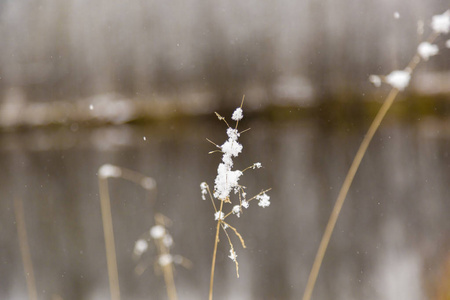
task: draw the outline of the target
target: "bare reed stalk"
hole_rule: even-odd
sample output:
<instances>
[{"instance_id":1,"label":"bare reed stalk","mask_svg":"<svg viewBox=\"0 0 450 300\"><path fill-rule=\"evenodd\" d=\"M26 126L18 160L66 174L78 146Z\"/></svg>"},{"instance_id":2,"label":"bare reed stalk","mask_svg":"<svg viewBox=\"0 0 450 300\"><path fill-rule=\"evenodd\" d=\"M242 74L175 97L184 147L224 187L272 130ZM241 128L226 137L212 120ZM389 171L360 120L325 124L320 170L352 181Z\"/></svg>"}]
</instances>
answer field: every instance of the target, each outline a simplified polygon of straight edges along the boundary
<instances>
[{"instance_id":1,"label":"bare reed stalk","mask_svg":"<svg viewBox=\"0 0 450 300\"><path fill-rule=\"evenodd\" d=\"M338 218L343 205L353 180L362 160L373 137L394 101L399 92L397 88L392 88L369 128L355 156L341 188L327 224L326 228L320 243L307 283L303 297L303 300L310 300L323 259L333 232ZM412 74L421 59L417 52L406 68ZM434 32L433 32L427 40L430 44L436 39L439 34Z\"/></svg>"},{"instance_id":2,"label":"bare reed stalk","mask_svg":"<svg viewBox=\"0 0 450 300\"><path fill-rule=\"evenodd\" d=\"M121 300L119 282L116 252L112 218L111 207L108 184L108 178L112 177L115 178L121 178L139 184L144 188L148 190L152 190L156 188L156 185L153 179L145 176L137 172L111 165L104 165L100 167L98 176L99 180L99 194L101 206L102 220L104 234L109 282L111 297L112 300Z\"/></svg>"},{"instance_id":3,"label":"bare reed stalk","mask_svg":"<svg viewBox=\"0 0 450 300\"><path fill-rule=\"evenodd\" d=\"M27 285L28 295L29 300L37 300L37 293L32 261L28 241L25 219L22 200L16 197L14 200L14 210L15 214L17 231L18 235L19 242L19 246L23 263L24 271Z\"/></svg>"},{"instance_id":4,"label":"bare reed stalk","mask_svg":"<svg viewBox=\"0 0 450 300\"><path fill-rule=\"evenodd\" d=\"M120 300L120 293L118 273L116 254L114 236L112 219L111 206L109 194L107 178L99 177L99 193L101 205L102 219L103 226L106 251L108 274L110 288L111 298L113 300Z\"/></svg>"},{"instance_id":5,"label":"bare reed stalk","mask_svg":"<svg viewBox=\"0 0 450 300\"><path fill-rule=\"evenodd\" d=\"M219 235L220 231L221 219L217 220L217 226L216 231L214 248L212 262L211 272L210 281L209 300L212 300L213 298L213 292L214 278L215 266L217 251L219 240ZM220 201L220 207L219 211L222 212L223 206L223 202L225 201Z\"/></svg>"}]
</instances>

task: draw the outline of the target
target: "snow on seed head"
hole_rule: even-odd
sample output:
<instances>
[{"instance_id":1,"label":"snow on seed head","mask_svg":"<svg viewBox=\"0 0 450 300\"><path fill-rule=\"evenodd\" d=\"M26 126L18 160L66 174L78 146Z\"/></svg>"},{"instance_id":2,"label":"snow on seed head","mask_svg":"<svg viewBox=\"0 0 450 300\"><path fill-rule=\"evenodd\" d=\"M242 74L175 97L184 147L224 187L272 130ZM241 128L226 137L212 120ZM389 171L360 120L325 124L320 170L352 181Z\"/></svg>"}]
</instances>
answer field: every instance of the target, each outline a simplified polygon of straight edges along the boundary
<instances>
[{"instance_id":1,"label":"snow on seed head","mask_svg":"<svg viewBox=\"0 0 450 300\"><path fill-rule=\"evenodd\" d=\"M163 267L169 265L173 262L173 258L172 255L168 254L162 254L161 256L160 254L158 261L159 265Z\"/></svg>"},{"instance_id":2,"label":"snow on seed head","mask_svg":"<svg viewBox=\"0 0 450 300\"><path fill-rule=\"evenodd\" d=\"M230 137L221 147L221 149L225 156L227 154L237 157L241 151L242 151L243 147L241 144L234 140L233 141Z\"/></svg>"},{"instance_id":3,"label":"snow on seed head","mask_svg":"<svg viewBox=\"0 0 450 300\"><path fill-rule=\"evenodd\" d=\"M245 200L243 200L242 203L242 207L246 208L246 210L249 206L249 202Z\"/></svg>"},{"instance_id":4,"label":"snow on seed head","mask_svg":"<svg viewBox=\"0 0 450 300\"><path fill-rule=\"evenodd\" d=\"M240 216L241 209L239 205L235 205L232 209L232 213L237 215L237 217L241 217Z\"/></svg>"},{"instance_id":5,"label":"snow on seed head","mask_svg":"<svg viewBox=\"0 0 450 300\"><path fill-rule=\"evenodd\" d=\"M374 84L375 87L380 87L381 85L381 78L379 76L375 75L370 75L369 77L369 81L373 84Z\"/></svg>"},{"instance_id":6,"label":"snow on seed head","mask_svg":"<svg viewBox=\"0 0 450 300\"><path fill-rule=\"evenodd\" d=\"M432 17L432 19L431 26L434 31L438 33L443 33L445 34L449 33L450 29L450 10L447 10L447 11L440 15L436 15Z\"/></svg>"},{"instance_id":7,"label":"snow on seed head","mask_svg":"<svg viewBox=\"0 0 450 300\"><path fill-rule=\"evenodd\" d=\"M438 46L436 45L431 44L427 42L423 42L418 46L417 50L419 55L426 61L432 56L438 54L439 50Z\"/></svg>"},{"instance_id":8,"label":"snow on seed head","mask_svg":"<svg viewBox=\"0 0 450 300\"><path fill-rule=\"evenodd\" d=\"M168 248L170 248L173 244L173 239L171 235L169 234L165 234L162 241L164 245Z\"/></svg>"},{"instance_id":9,"label":"snow on seed head","mask_svg":"<svg viewBox=\"0 0 450 300\"><path fill-rule=\"evenodd\" d=\"M241 170L231 171L229 167L222 163L218 166L218 174L215 180L215 188L214 197L219 199L224 200L228 198L230 193L234 187L238 186L239 177L243 174Z\"/></svg>"},{"instance_id":10,"label":"snow on seed head","mask_svg":"<svg viewBox=\"0 0 450 300\"><path fill-rule=\"evenodd\" d=\"M154 225L150 230L150 236L154 239L158 239L163 238L166 232L164 227L160 225Z\"/></svg>"},{"instance_id":11,"label":"snow on seed head","mask_svg":"<svg viewBox=\"0 0 450 300\"><path fill-rule=\"evenodd\" d=\"M243 117L243 112L242 108L238 107L233 113L232 115L232 119L235 121L240 121Z\"/></svg>"},{"instance_id":12,"label":"snow on seed head","mask_svg":"<svg viewBox=\"0 0 450 300\"><path fill-rule=\"evenodd\" d=\"M230 128L227 129L227 134L229 138L230 139L234 141L237 141L238 137L239 139L240 134L239 134L237 129L234 129L230 127Z\"/></svg>"},{"instance_id":13,"label":"snow on seed head","mask_svg":"<svg viewBox=\"0 0 450 300\"><path fill-rule=\"evenodd\" d=\"M206 196L208 192L207 193L208 184L207 186L206 182L202 182L200 185L202 197L202 200L206 200Z\"/></svg>"},{"instance_id":14,"label":"snow on seed head","mask_svg":"<svg viewBox=\"0 0 450 300\"><path fill-rule=\"evenodd\" d=\"M148 247L148 242L143 239L139 239L135 244L134 251L133 251L136 255L140 256L141 255L145 252L147 251Z\"/></svg>"},{"instance_id":15,"label":"snow on seed head","mask_svg":"<svg viewBox=\"0 0 450 300\"><path fill-rule=\"evenodd\" d=\"M234 250L232 249L230 249L230 253L229 258L234 262L236 262L237 256Z\"/></svg>"},{"instance_id":16,"label":"snow on seed head","mask_svg":"<svg viewBox=\"0 0 450 300\"><path fill-rule=\"evenodd\" d=\"M386 82L392 86L393 87L401 91L402 91L408 86L411 76L410 72L402 70L395 70L390 73L390 74L386 76Z\"/></svg>"},{"instance_id":17,"label":"snow on seed head","mask_svg":"<svg viewBox=\"0 0 450 300\"><path fill-rule=\"evenodd\" d=\"M215 220L223 220L224 218L224 213L220 211L219 211L214 214L215 218Z\"/></svg>"},{"instance_id":18,"label":"snow on seed head","mask_svg":"<svg viewBox=\"0 0 450 300\"><path fill-rule=\"evenodd\" d=\"M258 205L264 208L264 207L268 207L270 204L270 196L266 195L268 194L263 193L263 194L256 196L256 199L260 201L259 202Z\"/></svg>"},{"instance_id":19,"label":"snow on seed head","mask_svg":"<svg viewBox=\"0 0 450 300\"><path fill-rule=\"evenodd\" d=\"M105 164L101 166L98 172L99 176L102 178L114 177L116 178L121 176L121 170L119 167L109 164Z\"/></svg>"}]
</instances>

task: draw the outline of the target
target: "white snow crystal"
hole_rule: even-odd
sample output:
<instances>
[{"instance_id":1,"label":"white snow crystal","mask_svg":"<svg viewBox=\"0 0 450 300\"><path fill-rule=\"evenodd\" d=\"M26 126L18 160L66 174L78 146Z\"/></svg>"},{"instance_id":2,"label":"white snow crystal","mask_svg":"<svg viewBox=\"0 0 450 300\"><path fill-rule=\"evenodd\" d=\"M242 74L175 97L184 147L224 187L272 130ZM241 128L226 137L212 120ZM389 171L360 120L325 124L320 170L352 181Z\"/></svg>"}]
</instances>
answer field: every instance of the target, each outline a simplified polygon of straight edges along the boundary
<instances>
[{"instance_id":1,"label":"white snow crystal","mask_svg":"<svg viewBox=\"0 0 450 300\"><path fill-rule=\"evenodd\" d=\"M237 215L237 217L241 217L240 216L241 209L239 205L235 205L232 209L232 213Z\"/></svg>"},{"instance_id":2,"label":"white snow crystal","mask_svg":"<svg viewBox=\"0 0 450 300\"><path fill-rule=\"evenodd\" d=\"M238 107L233 113L232 115L232 119L235 121L238 121L242 119L243 117L243 112L242 108Z\"/></svg>"},{"instance_id":3,"label":"white snow crystal","mask_svg":"<svg viewBox=\"0 0 450 300\"><path fill-rule=\"evenodd\" d=\"M401 18L400 17L400 13L399 12L395 12L394 14L394 18L397 19Z\"/></svg>"},{"instance_id":4,"label":"white snow crystal","mask_svg":"<svg viewBox=\"0 0 450 300\"><path fill-rule=\"evenodd\" d=\"M375 85L373 86L380 87L381 85L381 78L379 76L375 75L370 75L369 77L369 81L373 84Z\"/></svg>"},{"instance_id":5,"label":"white snow crystal","mask_svg":"<svg viewBox=\"0 0 450 300\"><path fill-rule=\"evenodd\" d=\"M240 177L243 173L239 170L233 171L230 170L230 167L222 163L218 167L218 174L215 180L214 197L219 199L224 200L228 198L230 193L234 187L238 186L238 182Z\"/></svg>"},{"instance_id":6,"label":"white snow crystal","mask_svg":"<svg viewBox=\"0 0 450 300\"><path fill-rule=\"evenodd\" d=\"M237 129L234 129L230 127L230 128L227 129L227 134L230 139L234 141L238 141L237 140L240 135L241 134L239 134Z\"/></svg>"},{"instance_id":7,"label":"white snow crystal","mask_svg":"<svg viewBox=\"0 0 450 300\"><path fill-rule=\"evenodd\" d=\"M121 170L119 167L111 165L112 164L106 164L101 166L98 172L99 176L103 178L113 177L117 177L116 178L121 176Z\"/></svg>"},{"instance_id":8,"label":"white snow crystal","mask_svg":"<svg viewBox=\"0 0 450 300\"><path fill-rule=\"evenodd\" d=\"M168 254L163 254L159 256L158 263L161 265L159 266L164 266L162 267L169 265L173 262L173 258L172 255Z\"/></svg>"},{"instance_id":9,"label":"white snow crystal","mask_svg":"<svg viewBox=\"0 0 450 300\"><path fill-rule=\"evenodd\" d=\"M418 47L417 51L418 51L419 54L425 61L429 59L429 57L436 55L439 51L439 49L437 45L431 44L427 42L422 42Z\"/></svg>"},{"instance_id":10,"label":"white snow crystal","mask_svg":"<svg viewBox=\"0 0 450 300\"><path fill-rule=\"evenodd\" d=\"M256 199L260 201L259 202L258 205L264 208L264 207L268 207L270 204L270 196L266 195L268 194L263 193L263 194L257 196Z\"/></svg>"},{"instance_id":11,"label":"white snow crystal","mask_svg":"<svg viewBox=\"0 0 450 300\"><path fill-rule=\"evenodd\" d=\"M431 26L434 31L438 33L443 33L445 34L449 33L450 29L450 10L447 10L447 11L440 15L436 15L432 17L432 19Z\"/></svg>"},{"instance_id":12,"label":"white snow crystal","mask_svg":"<svg viewBox=\"0 0 450 300\"><path fill-rule=\"evenodd\" d=\"M206 182L202 182L200 185L202 197L202 200L206 200L206 196L208 192L207 193L207 188L208 186Z\"/></svg>"},{"instance_id":13,"label":"white snow crystal","mask_svg":"<svg viewBox=\"0 0 450 300\"><path fill-rule=\"evenodd\" d=\"M254 163L252 167L254 169L263 167L261 166L263 165L259 162L255 162L257 163Z\"/></svg>"},{"instance_id":14,"label":"white snow crystal","mask_svg":"<svg viewBox=\"0 0 450 300\"><path fill-rule=\"evenodd\" d=\"M245 200L243 200L242 203L242 207L246 208L246 210L249 206L249 202Z\"/></svg>"},{"instance_id":15,"label":"white snow crystal","mask_svg":"<svg viewBox=\"0 0 450 300\"><path fill-rule=\"evenodd\" d=\"M402 91L408 86L411 76L409 72L402 70L395 70L390 73L390 74L386 76L386 82L389 84L393 87L401 91Z\"/></svg>"},{"instance_id":16,"label":"white snow crystal","mask_svg":"<svg viewBox=\"0 0 450 300\"><path fill-rule=\"evenodd\" d=\"M230 249L230 255L228 257L234 262L236 262L237 256L234 250L232 249Z\"/></svg>"},{"instance_id":17,"label":"white snow crystal","mask_svg":"<svg viewBox=\"0 0 450 300\"><path fill-rule=\"evenodd\" d=\"M143 253L147 251L148 247L148 242L143 239L138 239L140 240L136 241L134 249L134 253L139 256L143 254Z\"/></svg>"},{"instance_id":18,"label":"white snow crystal","mask_svg":"<svg viewBox=\"0 0 450 300\"><path fill-rule=\"evenodd\" d=\"M170 248L173 244L173 239L171 235L169 234L165 234L162 241L164 245L168 248Z\"/></svg>"},{"instance_id":19,"label":"white snow crystal","mask_svg":"<svg viewBox=\"0 0 450 300\"><path fill-rule=\"evenodd\" d=\"M159 239L163 237L164 237L165 233L166 232L164 227L160 225L154 225L150 230L150 236L154 239Z\"/></svg>"},{"instance_id":20,"label":"white snow crystal","mask_svg":"<svg viewBox=\"0 0 450 300\"><path fill-rule=\"evenodd\" d=\"M215 220L223 220L224 218L224 213L220 211L219 211L214 214L215 218Z\"/></svg>"},{"instance_id":21,"label":"white snow crystal","mask_svg":"<svg viewBox=\"0 0 450 300\"><path fill-rule=\"evenodd\" d=\"M241 144L236 141L233 141L231 138L225 142L221 147L221 149L224 153L225 154L230 154L235 157L237 157L241 151L242 151L243 147Z\"/></svg>"}]
</instances>

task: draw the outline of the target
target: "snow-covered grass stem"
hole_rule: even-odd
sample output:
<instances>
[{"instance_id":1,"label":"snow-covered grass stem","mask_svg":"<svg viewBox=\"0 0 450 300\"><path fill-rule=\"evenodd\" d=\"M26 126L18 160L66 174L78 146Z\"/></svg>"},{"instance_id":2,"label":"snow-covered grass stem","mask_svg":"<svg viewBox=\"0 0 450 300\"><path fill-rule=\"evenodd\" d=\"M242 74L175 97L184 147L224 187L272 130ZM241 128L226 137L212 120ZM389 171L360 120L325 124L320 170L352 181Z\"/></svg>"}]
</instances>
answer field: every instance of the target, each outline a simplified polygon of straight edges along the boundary
<instances>
[{"instance_id":1,"label":"snow-covered grass stem","mask_svg":"<svg viewBox=\"0 0 450 300\"><path fill-rule=\"evenodd\" d=\"M224 220L233 214L239 217L243 212L243 208L247 209L249 206L249 202L256 199L260 207L266 207L270 205L270 197L266 194L270 189L264 190L247 200L246 187L239 184L238 181L245 171L262 167L261 163L257 162L242 170L233 170L233 157L237 157L242 151L243 147L237 140L245 130L240 132L238 130L239 121L243 118L243 113L242 106L245 98L243 98L240 106L233 113L231 119L237 122L235 126L231 127L224 117L216 112L218 119L226 124L228 140L220 146L207 138L207 140L218 149L208 153L223 153L222 162L219 164L213 192L212 193L209 186L205 181L200 184L202 199L205 200L208 195L214 208L214 217L217 222L212 260L210 280L209 300L213 300L214 275L219 241L220 229L222 228L227 238L230 248L230 253L229 257L235 264L237 277L239 278L239 266L235 249L227 229L232 230L239 240L243 248L246 248L245 241L237 229ZM232 204L230 212L224 212L225 204ZM232 196L233 194L237 195L235 200L233 205ZM217 200L220 204L216 205Z\"/></svg>"},{"instance_id":2,"label":"snow-covered grass stem","mask_svg":"<svg viewBox=\"0 0 450 300\"><path fill-rule=\"evenodd\" d=\"M424 60L428 59L420 56L420 49L410 61L404 71L397 72L405 72L410 76L404 85L402 81L399 86L396 80L393 82L386 81L386 77L383 77L384 81L392 85L392 88L386 98L370 126L355 156L341 188L327 224L326 228L320 243L307 283L303 297L303 300L310 300L322 262L341 210L356 173L372 139L390 108L399 92L405 88L409 82L409 78L422 59ZM450 11L446 11L443 15L438 16L444 18L443 22L436 25L432 24L433 31L425 42L432 44L441 33L448 33ZM371 80L377 87L381 82L379 76L370 77L375 78L375 82ZM441 23L445 23L442 30ZM448 30L445 32L445 27ZM398 71L393 71L393 73Z\"/></svg>"}]
</instances>

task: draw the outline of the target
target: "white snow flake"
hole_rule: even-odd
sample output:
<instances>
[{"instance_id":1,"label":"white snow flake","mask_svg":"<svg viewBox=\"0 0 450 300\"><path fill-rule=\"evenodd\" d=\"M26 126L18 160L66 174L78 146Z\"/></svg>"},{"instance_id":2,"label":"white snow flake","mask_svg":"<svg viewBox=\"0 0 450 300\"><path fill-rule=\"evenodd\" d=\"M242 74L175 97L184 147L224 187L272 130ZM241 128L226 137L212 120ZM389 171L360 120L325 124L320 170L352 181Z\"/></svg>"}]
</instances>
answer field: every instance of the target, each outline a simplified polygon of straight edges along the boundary
<instances>
[{"instance_id":1,"label":"white snow flake","mask_svg":"<svg viewBox=\"0 0 450 300\"><path fill-rule=\"evenodd\" d=\"M208 192L207 193L207 188L208 186L206 182L202 182L200 185L202 197L202 200L206 200L206 196Z\"/></svg>"},{"instance_id":2,"label":"white snow flake","mask_svg":"<svg viewBox=\"0 0 450 300\"><path fill-rule=\"evenodd\" d=\"M230 249L230 255L228 257L234 262L236 262L237 256L234 250L232 249Z\"/></svg>"},{"instance_id":3,"label":"white snow flake","mask_svg":"<svg viewBox=\"0 0 450 300\"><path fill-rule=\"evenodd\" d=\"M390 74L386 76L386 82L392 86L393 87L401 91L402 91L408 86L411 76L409 72L401 70L395 70L390 73Z\"/></svg>"},{"instance_id":4,"label":"white snow flake","mask_svg":"<svg viewBox=\"0 0 450 300\"><path fill-rule=\"evenodd\" d=\"M450 48L450 39L448 40L447 40L445 44L447 48Z\"/></svg>"},{"instance_id":5,"label":"white snow flake","mask_svg":"<svg viewBox=\"0 0 450 300\"><path fill-rule=\"evenodd\" d=\"M109 164L105 164L101 166L98 172L99 176L103 178L114 177L116 178L121 176L121 170L119 167Z\"/></svg>"},{"instance_id":6,"label":"white snow flake","mask_svg":"<svg viewBox=\"0 0 450 300\"><path fill-rule=\"evenodd\" d=\"M136 255L140 256L141 255L145 252L147 251L148 247L148 242L143 239L139 239L135 244L134 251L133 251Z\"/></svg>"},{"instance_id":7,"label":"white snow flake","mask_svg":"<svg viewBox=\"0 0 450 300\"><path fill-rule=\"evenodd\" d=\"M438 54L439 50L438 46L427 42L423 42L418 46L417 50L419 55L426 61L432 56Z\"/></svg>"},{"instance_id":8,"label":"white snow flake","mask_svg":"<svg viewBox=\"0 0 450 300\"><path fill-rule=\"evenodd\" d=\"M232 115L232 119L235 121L238 121L242 119L243 117L243 112L242 108L238 107L233 113Z\"/></svg>"},{"instance_id":9,"label":"white snow flake","mask_svg":"<svg viewBox=\"0 0 450 300\"><path fill-rule=\"evenodd\" d=\"M163 267L169 265L173 262L173 258L172 255L168 254L162 254L161 256L160 254L158 261L159 265Z\"/></svg>"},{"instance_id":10,"label":"white snow flake","mask_svg":"<svg viewBox=\"0 0 450 300\"><path fill-rule=\"evenodd\" d=\"M381 85L381 78L379 76L375 75L370 75L369 77L369 81L373 84L375 85L373 86L380 87Z\"/></svg>"},{"instance_id":11,"label":"white snow flake","mask_svg":"<svg viewBox=\"0 0 450 300\"><path fill-rule=\"evenodd\" d=\"M443 33L445 34L449 33L450 29L450 10L447 10L447 11L440 15L436 15L432 17L432 19L431 26L434 31L438 33Z\"/></svg>"},{"instance_id":12,"label":"white snow flake","mask_svg":"<svg viewBox=\"0 0 450 300\"><path fill-rule=\"evenodd\" d=\"M243 200L242 203L242 207L246 208L246 210L249 206L249 202L247 200Z\"/></svg>"},{"instance_id":13,"label":"white snow flake","mask_svg":"<svg viewBox=\"0 0 450 300\"><path fill-rule=\"evenodd\" d=\"M235 205L232 209L232 213L237 215L238 219L240 216L241 209L239 205Z\"/></svg>"},{"instance_id":14,"label":"white snow flake","mask_svg":"<svg viewBox=\"0 0 450 300\"><path fill-rule=\"evenodd\" d=\"M224 213L220 211L219 211L214 214L215 218L215 220L223 220L224 218Z\"/></svg>"},{"instance_id":15,"label":"white snow flake","mask_svg":"<svg viewBox=\"0 0 450 300\"><path fill-rule=\"evenodd\" d=\"M263 194L257 196L256 199L260 201L259 202L258 205L264 208L264 207L268 207L270 204L270 196L266 195L268 194L263 193Z\"/></svg>"},{"instance_id":16,"label":"white snow flake","mask_svg":"<svg viewBox=\"0 0 450 300\"><path fill-rule=\"evenodd\" d=\"M160 225L154 225L150 230L150 236L154 239L158 239L163 238L166 232L164 227Z\"/></svg>"}]
</instances>

